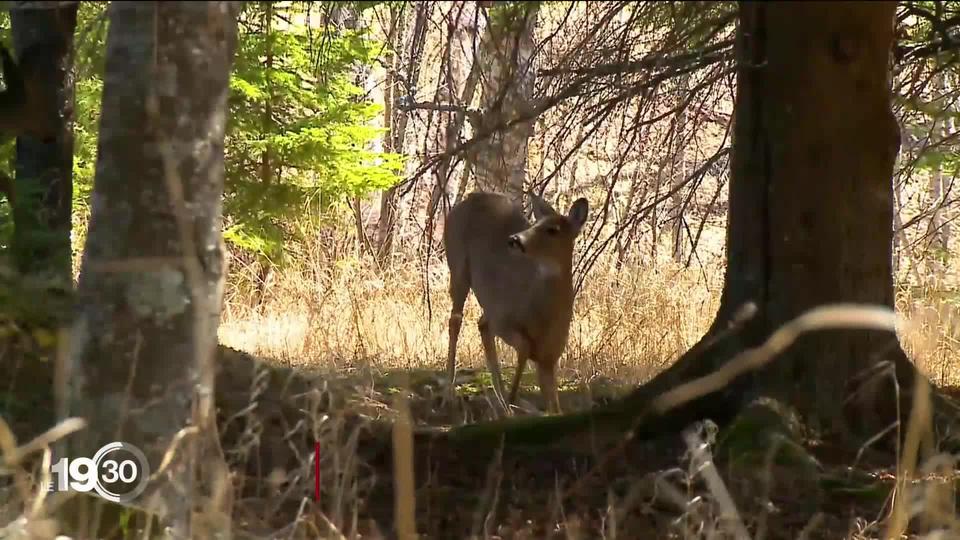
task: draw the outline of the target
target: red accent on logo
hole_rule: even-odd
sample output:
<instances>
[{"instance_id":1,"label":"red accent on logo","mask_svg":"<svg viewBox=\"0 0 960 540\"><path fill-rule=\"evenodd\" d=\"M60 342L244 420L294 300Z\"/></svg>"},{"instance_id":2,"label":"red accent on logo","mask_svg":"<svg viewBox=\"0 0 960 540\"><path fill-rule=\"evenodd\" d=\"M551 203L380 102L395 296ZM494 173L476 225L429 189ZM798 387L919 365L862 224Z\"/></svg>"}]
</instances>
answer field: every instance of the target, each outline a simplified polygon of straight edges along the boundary
<instances>
[{"instance_id":1,"label":"red accent on logo","mask_svg":"<svg viewBox=\"0 0 960 540\"><path fill-rule=\"evenodd\" d=\"M314 457L315 465L315 500L319 502L320 496L320 442L315 442L315 453Z\"/></svg>"}]
</instances>

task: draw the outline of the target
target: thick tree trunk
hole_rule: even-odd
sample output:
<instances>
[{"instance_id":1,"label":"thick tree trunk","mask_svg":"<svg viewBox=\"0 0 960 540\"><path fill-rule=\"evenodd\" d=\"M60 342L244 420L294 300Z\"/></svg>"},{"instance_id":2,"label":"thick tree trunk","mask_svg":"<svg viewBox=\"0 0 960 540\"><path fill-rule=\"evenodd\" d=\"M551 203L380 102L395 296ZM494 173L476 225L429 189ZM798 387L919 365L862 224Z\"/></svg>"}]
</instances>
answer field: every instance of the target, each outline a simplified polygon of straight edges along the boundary
<instances>
[{"instance_id":1,"label":"thick tree trunk","mask_svg":"<svg viewBox=\"0 0 960 540\"><path fill-rule=\"evenodd\" d=\"M481 42L480 53L483 68L480 73L482 114L475 129L478 134L492 134L471 152L478 190L506 193L521 201L526 171L528 141L534 130L534 119L517 123L506 129L499 127L523 117L529 109L535 82L535 73L532 63L535 50L534 35L538 14L538 3L512 4L490 1L489 21Z\"/></svg>"},{"instance_id":2,"label":"thick tree trunk","mask_svg":"<svg viewBox=\"0 0 960 540\"><path fill-rule=\"evenodd\" d=\"M741 330L711 346L709 355L698 348L633 395L636 404L689 378L711 372L739 349L756 346L784 323L815 307L837 303L858 303L894 307L892 268L893 220L893 167L899 148L899 129L892 111L889 61L893 38L893 2L818 4L820 3L741 3L739 69L730 193L725 284L717 317L705 340L713 340L730 322L739 308L752 301L759 311ZM726 392L734 402L746 394L772 393L797 406L812 421L846 434L854 423L867 431L882 428L892 420L894 391L861 393L847 416L843 408L857 378L881 361L893 362L902 388L909 388L915 372L893 335L883 332L836 330L805 336L747 387L742 383Z\"/></svg>"},{"instance_id":3,"label":"thick tree trunk","mask_svg":"<svg viewBox=\"0 0 960 540\"><path fill-rule=\"evenodd\" d=\"M78 292L80 299L67 364L57 377L63 383L61 413L84 417L89 427L71 441L67 456L90 456L105 443L117 440L134 444L143 451L154 473L179 432L182 436L167 471L131 504L154 511L175 537L209 537L213 531L202 531L207 516L218 521L205 524L218 531L228 530L229 516L219 512L226 503L217 490L216 475L226 473L216 440L213 405L214 354L225 270L225 252L221 236L221 204L224 176L223 149L229 74L234 51L240 2L119 2L111 4L101 125L91 219ZM199 514L192 514L199 489L215 489Z\"/></svg>"},{"instance_id":4,"label":"thick tree trunk","mask_svg":"<svg viewBox=\"0 0 960 540\"><path fill-rule=\"evenodd\" d=\"M740 127L738 135L751 142L750 154L736 159L734 176L743 175L739 189L751 189L756 209L764 211L762 243L739 247L732 221L737 213L731 208L726 306L732 306L750 298L761 298L762 333L766 334L805 311L821 305L846 302L894 307L892 268L893 216L892 176L900 142L899 127L891 109L890 52L893 46L895 2L879 3L840 3L827 7L819 4L744 4L742 22L756 38L746 40L745 47L755 59L762 56L769 66L741 84L750 85L758 113ZM841 414L853 381L880 360L891 360L900 366L901 384L909 382L913 371L895 337L886 332L840 331L804 337L770 373L767 382L780 388L790 400L842 431L848 424ZM872 412L892 412L893 400L865 394L855 413L867 429L885 427L892 417L878 418ZM766 259L763 281L746 281L738 292L736 275L743 275L734 258L749 250L755 253L744 258L757 270L756 258ZM745 223L736 229L756 227L758 223Z\"/></svg>"},{"instance_id":5,"label":"thick tree trunk","mask_svg":"<svg viewBox=\"0 0 960 540\"><path fill-rule=\"evenodd\" d=\"M73 118L74 84L71 66L73 37L77 19L78 3L49 8L11 9L12 36L16 56L22 60L29 54L33 71L43 78L42 84L53 91L48 94L52 101L45 106L57 111L57 124L54 137L42 139L29 134L18 135L16 143L16 170L13 191L15 197L12 251L16 266L20 272L33 274L42 273L49 275L68 288L72 287L71 242L72 219Z\"/></svg>"}]
</instances>

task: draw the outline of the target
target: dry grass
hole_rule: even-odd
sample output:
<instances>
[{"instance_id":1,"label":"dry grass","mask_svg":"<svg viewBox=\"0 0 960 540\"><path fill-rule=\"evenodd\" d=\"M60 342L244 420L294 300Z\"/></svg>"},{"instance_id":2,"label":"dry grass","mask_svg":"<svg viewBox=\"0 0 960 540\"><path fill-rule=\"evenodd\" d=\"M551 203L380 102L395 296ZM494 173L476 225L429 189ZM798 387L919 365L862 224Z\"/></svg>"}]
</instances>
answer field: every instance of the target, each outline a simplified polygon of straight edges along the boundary
<instances>
[{"instance_id":1,"label":"dry grass","mask_svg":"<svg viewBox=\"0 0 960 540\"><path fill-rule=\"evenodd\" d=\"M960 317L960 295L954 297L923 288L917 288L910 291L902 292L898 297L897 308L901 315L908 323L899 333L900 340L909 356L921 370L929 376L932 382L938 386L960 386Z\"/></svg>"},{"instance_id":2,"label":"dry grass","mask_svg":"<svg viewBox=\"0 0 960 540\"><path fill-rule=\"evenodd\" d=\"M380 373L397 369L442 370L446 351L448 310L447 275L442 256L432 262L426 275L413 264L399 264L386 273L376 273L369 262L347 257L332 262L314 255L276 274L263 304L255 309L242 300L253 269L237 269L220 330L222 343L294 367L346 374L361 372L374 381ZM610 263L596 266L578 297L570 342L561 363L562 376L568 386L601 377L630 385L644 382L673 361L703 334L717 309L723 270L715 260L706 268L682 268L665 261L652 267L627 267L616 270ZM623 521L639 507L658 514L642 499L656 493L682 514L682 519L651 529L684 538L743 537L743 521L755 528L778 518L766 510L746 509L743 518L729 519L737 511L719 475L711 469L713 436L701 431L700 439L688 432L686 453L675 454L674 461L687 466L621 479L631 485L620 497L611 492L605 517L587 537L621 538L630 528ZM939 386L960 383L956 360L958 331L952 300L917 288L898 294L898 312L906 322L897 329L903 344L918 366ZM321 467L334 498L321 511L328 530L365 530L375 538L379 534L355 521L372 490L357 446L359 427L335 415L312 431L329 452ZM794 530L802 537L881 538L893 505L889 499L879 515L867 514L841 519L817 511ZM481 538L498 531L506 537L537 537L536 529L528 529L493 511L505 483L502 462L491 463L483 489L483 501L472 508L476 532ZM952 478L952 468L943 466L941 455L923 460L913 454L914 465L889 472L891 478L937 471L941 477L916 482L911 492L925 494L932 502L915 507L912 519L930 519L925 510L943 506L943 477ZM356 396L340 411L362 411L371 419L393 419L390 400L375 384L352 386ZM458 358L461 366L483 371L482 347L474 324L464 326ZM533 516L571 535L590 527L554 501L550 516ZM471 295L464 317L475 322L480 313ZM501 347L506 366L513 366L512 349ZM773 465L768 463L762 476L772 483ZM410 485L395 487L409 493Z\"/></svg>"},{"instance_id":3,"label":"dry grass","mask_svg":"<svg viewBox=\"0 0 960 540\"><path fill-rule=\"evenodd\" d=\"M436 259L425 277L413 264L397 266L380 276L371 264L345 259L324 267L302 262L277 274L262 305L254 310L243 300L246 296L235 281L220 329L221 342L231 347L296 366L342 371L422 368L441 369L445 360L450 299L447 290L448 273L442 258ZM609 264L596 267L578 295L567 352L560 363L564 379L578 381L603 376L630 383L641 383L668 365L699 338L709 324L716 308L723 273L717 266L710 273L712 283L704 283L702 270L663 264L655 268L624 267L618 271ZM473 295L468 299L458 353L459 366L483 368L482 349L475 323L481 314ZM500 347L506 365L514 365L512 348Z\"/></svg>"},{"instance_id":4,"label":"dry grass","mask_svg":"<svg viewBox=\"0 0 960 540\"><path fill-rule=\"evenodd\" d=\"M369 261L351 257L328 262L322 257L303 258L274 276L261 307L250 307L246 290L256 272L240 268L233 277L219 334L224 345L293 366L342 372L405 369L443 369L447 344L447 323L450 301L447 291L448 272L441 255L432 261L426 274L413 263L399 264L380 274ZM568 347L561 361L561 374L566 381L587 381L599 375L628 384L642 383L670 364L705 332L717 308L724 271L716 259L703 267L685 268L667 261L648 267L626 266L617 270L611 262L596 265L578 294ZM897 331L910 357L938 385L960 385L960 365L956 362L960 341L960 319L956 299L916 287L898 294L897 310L908 323ZM468 299L458 353L459 366L483 370L482 350L476 325L480 311L472 294ZM499 347L506 366L514 365L513 350Z\"/></svg>"},{"instance_id":5,"label":"dry grass","mask_svg":"<svg viewBox=\"0 0 960 540\"><path fill-rule=\"evenodd\" d=\"M432 261L426 276L411 262L381 274L365 259L326 256L318 250L275 274L262 305L254 309L247 301L254 268L234 267L219 337L225 345L299 369L341 375L350 381L344 386L335 378L277 389L284 381L272 381L266 372L248 373L228 384L216 383L234 393L224 400L225 451L241 493L234 507L234 530L252 538L353 538L349 530L373 539L393 534L389 520L365 521L398 509L404 529L428 527L422 516L438 500L467 514L476 537L541 538L549 531L569 537L633 538L638 537L743 538L742 528L773 531L797 500L789 476L769 463L754 472L780 488L769 496L781 508L743 506L743 486L723 484L748 480L713 466L715 434L707 425L687 432L681 446L665 456L663 447L639 456L647 471L624 473L606 487L606 506L591 499L590 511L604 510L597 523L558 494L581 474L544 471L556 484L555 493L531 493L550 481L535 477L526 483L510 474L510 455L482 464L448 455L446 476L431 480L433 485L465 492L424 495L419 449L410 456L410 422L399 422L391 405L408 403L410 416L423 423L447 423L421 394L400 400L392 387L405 387L403 379L383 384L383 372L412 369L443 370L449 305L446 268L442 256ZM689 348L705 332L717 308L723 271L717 261L686 270L667 261L652 266L615 269L609 262L597 265L579 294L569 345L561 363L561 374L568 386L603 378L628 385L643 383ZM937 385L958 384L956 315L952 299L919 287L898 294L898 309L908 323L897 330L909 354ZM955 526L944 484L953 481L954 468L940 456L923 458L912 452L898 470L888 471L891 486L897 476L902 496L919 497L910 520L926 519ZM823 510L792 526L793 537L828 538L884 538L884 520L893 513L891 500L878 512L839 517ZM27 517L40 529L51 525L38 509L35 480L23 478L0 494L0 507L13 528L27 527ZM459 352L460 366L485 371L475 323L480 313L472 295L467 305ZM312 502L313 442L322 445L320 468L324 494L319 503ZM371 510L383 485L399 493L417 493L415 509L410 498L390 498L389 512ZM464 473L456 467L487 467L486 474L471 470L481 484L469 489L449 479ZM482 398L464 402L464 409L476 409L456 421L473 421L491 415ZM383 420L394 425L393 437L407 453L377 457L377 451L390 448L391 431L383 428ZM518 504L508 515L495 510L504 499ZM926 474L937 476L910 485L901 480ZM504 366L513 366L512 350L503 346ZM392 467L406 467L404 474L394 474ZM636 521L638 513L655 525ZM43 538L47 530L24 537ZM380 459L395 465L370 465Z\"/></svg>"}]
</instances>

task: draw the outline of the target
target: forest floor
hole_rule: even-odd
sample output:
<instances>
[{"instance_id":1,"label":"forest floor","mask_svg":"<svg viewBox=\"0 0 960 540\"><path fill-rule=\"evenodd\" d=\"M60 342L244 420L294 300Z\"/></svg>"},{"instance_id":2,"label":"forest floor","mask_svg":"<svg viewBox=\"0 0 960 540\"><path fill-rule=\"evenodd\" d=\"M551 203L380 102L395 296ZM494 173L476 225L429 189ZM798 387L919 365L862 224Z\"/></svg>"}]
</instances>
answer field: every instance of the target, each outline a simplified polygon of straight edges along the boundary
<instances>
[{"instance_id":1,"label":"forest floor","mask_svg":"<svg viewBox=\"0 0 960 540\"><path fill-rule=\"evenodd\" d=\"M278 439L297 431L316 435L297 440L304 453L320 441L321 493L315 508L326 516L315 525L360 533L364 538L395 537L395 421L402 404L395 399L400 388L407 387L414 446L408 461L413 467L417 532L424 538L735 538L724 511L736 511L752 538L883 538L883 521L889 513L898 470L889 455L871 452L871 447L849 448L826 441L802 440L804 454L818 463L813 467L776 455L759 442L761 434L748 431L747 441L734 442L747 452L713 452L723 434L700 429L698 442L685 443L680 428L655 441L626 441L621 448L590 451L589 444L536 450L472 448L435 435L450 426L494 418L488 379L481 370L464 373L454 414L442 405L443 373L429 370L398 370L375 377L315 375L294 383L284 382L295 372L280 368L269 385L287 385L284 411L272 423L276 432L261 431L259 440ZM621 394L633 386L621 386L607 379L564 388L560 398L565 411L579 410ZM289 524L288 517L312 494L313 482L306 482L288 502L287 512L265 512L263 506L254 505L261 518L256 528L266 532ZM953 502L955 481L952 466L948 473L926 475L914 486L923 492L946 491ZM266 453L271 464L313 478L290 453L275 448ZM542 409L536 385L530 380L521 394L521 401ZM242 408L244 383L234 382L236 404L224 396L223 404L232 411ZM225 445L238 447L235 427L225 432ZM953 398L960 398L960 387L940 389ZM243 354L232 361L241 366Z\"/></svg>"},{"instance_id":2,"label":"forest floor","mask_svg":"<svg viewBox=\"0 0 960 540\"><path fill-rule=\"evenodd\" d=\"M410 418L414 426L412 455L405 456L414 471L416 526L421 538L735 538L724 511L734 510L753 538L883 538L882 520L888 515L897 471L887 456L812 440L802 441L806 452L818 462L814 470L790 460L772 459L773 454L749 457L721 452L713 455L717 435L701 429L699 446L686 444L678 429L658 440L628 442L616 451L601 453L566 448L497 451L454 444L437 433L450 426L492 418L489 383L480 371L462 370L459 402L450 410L441 406L443 373L429 370L397 370L374 375L313 372L258 360L244 353L221 347L217 393L222 440L239 494L235 506L235 531L243 538L395 538L395 429L399 388L408 388ZM52 425L52 362L13 360L17 355L0 355L0 371L11 375L1 393L2 415L22 442ZM564 410L578 410L627 390L605 379L565 388L561 397ZM947 490L953 509L954 477L934 474L919 482L920 491ZM312 454L320 443L320 498L315 500ZM528 384L520 400L540 407L536 384ZM943 388L947 394L960 399L960 388Z\"/></svg>"},{"instance_id":3,"label":"forest floor","mask_svg":"<svg viewBox=\"0 0 960 540\"><path fill-rule=\"evenodd\" d=\"M442 406L449 301L443 271L427 275L428 302L424 302L422 279L408 270L380 277L357 264L321 265L278 277L259 309L244 306L251 296L244 287L229 287L221 326L216 393L222 443L236 488L234 528L238 538L396 538L397 501L412 505L420 538L734 538L732 524L742 522L752 538L883 538L897 473L894 457L810 438L793 439L799 447L769 451L768 445L750 443L767 430L748 425L736 441L730 429L716 433L702 428L693 440L684 439L680 425L657 440L627 441L615 450L595 448L587 434L579 444L537 450L463 445L443 436L448 428L494 419L490 388L475 324L463 325L458 356L458 398L451 408ZM561 403L565 412L580 411L623 394L666 367L703 335L716 309L720 270L667 271L638 268L596 271L581 292L561 372ZM14 352L23 348L9 335L0 339L0 414L21 443L54 425L53 364L49 356ZM901 297L897 307L910 323L897 331L909 355L942 391L960 400L960 371L955 367L960 326L949 301ZM924 518L910 525L956 524L953 463L928 472L914 486ZM520 393L521 417L543 410L533 369L528 370ZM0 526L19 514L16 491L0 479ZM511 353L501 356L506 381L512 376L514 361ZM413 430L396 429L402 410L408 410ZM314 455L319 444L320 492L316 500ZM479 318L476 303L470 299L464 315L469 322ZM414 497L394 496L397 489L413 491ZM412 483L399 482L404 476L412 467Z\"/></svg>"}]
</instances>

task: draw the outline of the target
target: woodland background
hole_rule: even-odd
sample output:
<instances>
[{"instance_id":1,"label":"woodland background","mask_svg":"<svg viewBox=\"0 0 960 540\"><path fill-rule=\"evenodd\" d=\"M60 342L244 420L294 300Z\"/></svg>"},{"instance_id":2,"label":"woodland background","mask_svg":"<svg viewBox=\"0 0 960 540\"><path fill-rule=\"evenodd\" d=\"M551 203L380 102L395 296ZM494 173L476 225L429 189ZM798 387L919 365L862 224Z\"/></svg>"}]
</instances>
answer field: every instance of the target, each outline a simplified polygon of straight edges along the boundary
<instances>
[{"instance_id":1,"label":"woodland background","mask_svg":"<svg viewBox=\"0 0 960 540\"><path fill-rule=\"evenodd\" d=\"M528 148L503 165L525 176L528 188L561 205L587 195L595 209L574 258L580 293L569 352L563 363L569 377L611 376L641 382L689 347L709 322L721 283L733 74L730 63L736 4L688 2L668 4L526 2L494 9L469 2L390 3L252 2L244 4L239 26L239 45L231 78L230 121L226 150L225 237L233 257L220 336L226 344L286 361L335 368L439 366L444 354L447 307L445 266L439 240L443 213L481 180L457 147L472 137L497 94L496 80L512 80L516 66L499 58L484 40L498 10L530 11L515 53L525 84L512 86L501 115L530 110L519 142ZM897 169L895 265L900 308L919 323L906 337L914 357L938 382L954 382L948 361L956 351L953 318L957 274L950 257L955 249L957 74L953 53L924 56L921 50L897 63L895 112L903 127L903 145ZM76 105L72 245L74 273L79 270L94 171L107 22L105 2L82 2L78 14L76 45ZM906 50L940 31L924 15L927 4L906 2L899 45ZM466 325L464 362L482 365L475 329ZM12 174L13 140L2 146L4 173ZM10 245L13 220L4 206L0 232ZM954 6L932 2L948 21ZM8 40L9 20L4 19L1 35Z\"/></svg>"},{"instance_id":2,"label":"woodland background","mask_svg":"<svg viewBox=\"0 0 960 540\"><path fill-rule=\"evenodd\" d=\"M733 49L738 4L730 2L244 2L230 77L225 149L224 236L230 257L219 336L221 344L278 367L313 373L329 387L346 385L355 393L350 406L369 419L386 410L401 378L431 398L445 359L449 302L440 233L446 211L471 190L534 191L562 208L582 195L591 201L591 215L575 253L576 312L559 375L575 407L648 381L694 345L712 323L723 282L731 126L736 77ZM901 147L895 171L894 269L898 310L909 323L897 330L910 359L940 387L960 384L956 221L960 214L958 119L960 115L960 7L950 2L901 2L897 10L893 108L901 129ZM106 2L80 2L72 53L75 101L70 226L58 229L59 238L24 237L11 205L0 205L0 248L25 265L21 247L32 242L69 246L69 273L79 275L88 227L97 157L109 22ZM357 447L358 431L345 421L300 435L330 441L334 499L324 508L330 529L358 531L357 515L373 491L359 462L373 451ZM462 389L482 396L489 388L476 327L467 323L462 333L459 360L470 378ZM227 454L247 461L253 446L286 446L267 440L263 427L233 435ZM291 490L267 508L249 504L246 519L266 529L297 500ZM0 145L0 174L15 177L14 139ZM685 533L716 517L700 507L690 508ZM413 403L418 422L430 417L431 400ZM1 12L0 41L11 40L9 13ZM39 324L31 336L42 345L54 337ZM475 322L480 312L471 299L464 318ZM236 383L261 391L256 375ZM490 411L478 406L466 418L488 418ZM504 366L513 367L511 348L501 348Z\"/></svg>"},{"instance_id":3,"label":"woodland background","mask_svg":"<svg viewBox=\"0 0 960 540\"><path fill-rule=\"evenodd\" d=\"M375 6L295 3L246 3L239 27L240 43L231 80L231 124L227 145L227 239L233 259L221 331L223 343L252 353L312 367L351 368L440 367L446 347L447 285L440 236L444 212L486 177L476 172L476 155L506 152L503 167L559 207L587 195L594 209L575 255L575 279L580 288L569 349L561 365L569 381L604 376L632 384L646 380L692 345L712 319L722 278L730 124L734 87L731 59L735 4L690 2L668 4L526 2L494 8L468 2L379 3ZM955 250L958 92L955 53L928 55L918 48L943 30L923 15L941 9L940 20L950 21L955 5L907 3L900 9L900 47L909 52L896 64L894 106L904 136L896 173L895 263L899 309L915 323L903 338L912 357L938 384L955 383L957 271L951 257ZM102 43L106 23L96 2L80 9L78 58L78 111L74 251L80 253L93 162ZM458 146L500 119L483 117L499 98L501 117L531 111L513 140L495 141L465 157ZM482 367L482 352L474 326L467 324L461 357L466 366ZM506 60L485 39L496 30L517 40ZM496 13L509 9L525 11L526 27L488 30L516 16ZM467 320L478 318L474 300L468 300Z\"/></svg>"}]
</instances>

